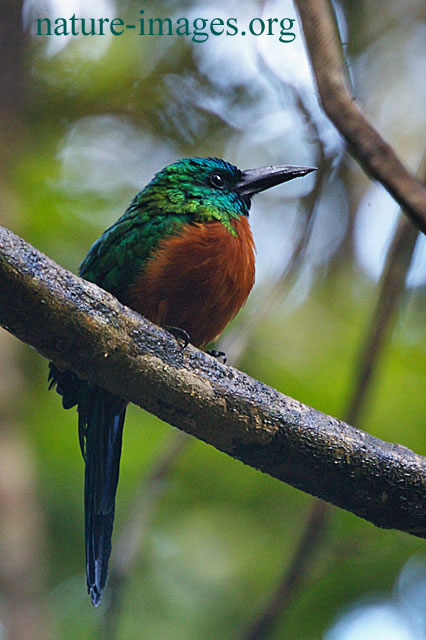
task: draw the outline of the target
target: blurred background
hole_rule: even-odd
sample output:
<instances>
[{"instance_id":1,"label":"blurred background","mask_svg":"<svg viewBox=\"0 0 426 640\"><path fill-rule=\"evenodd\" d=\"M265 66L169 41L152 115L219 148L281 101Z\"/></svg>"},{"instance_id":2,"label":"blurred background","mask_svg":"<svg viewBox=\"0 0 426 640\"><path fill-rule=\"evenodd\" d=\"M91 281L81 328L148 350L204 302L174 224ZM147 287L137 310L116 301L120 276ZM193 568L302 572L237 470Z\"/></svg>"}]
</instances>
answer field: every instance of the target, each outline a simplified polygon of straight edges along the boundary
<instances>
[{"instance_id":1,"label":"blurred background","mask_svg":"<svg viewBox=\"0 0 426 640\"><path fill-rule=\"evenodd\" d=\"M220 342L231 363L277 389L327 413L344 418L380 438L402 444L425 456L426 403L426 242L399 218L398 206L380 186L370 181L346 152L344 143L318 106L295 7L290 1L236 2L232 0L139 2L132 0L1 0L0 183L0 222L75 273L90 244L124 211L134 194L165 164L185 156L220 156L242 168L274 164L314 164L317 173L267 192L254 199L251 217L257 248L257 281L249 301ZM0 639L79 638L198 640L267 638L343 640L378 638L418 640L425 637L426 551L424 540L394 531L383 531L343 510L324 511L312 498L185 436L134 406L128 409L117 503L110 587L116 592L109 608L107 594L99 610L93 610L85 589L83 534L83 464L78 445L76 412L62 410L59 396L47 390L47 362L26 345L0 331ZM415 173L423 161L426 115L424 3L420 0L347 0L335 6L353 90L367 116ZM254 18L296 18L293 43L281 43L278 35L212 37L201 43L179 36L139 36L132 30L120 36L35 36L36 19L118 17L135 24L143 8L146 17L237 18L239 26ZM272 626L256 637L252 631L294 563L301 581L286 602L278 600ZM317 540L305 530L315 508L320 511L322 536ZM304 565L294 555L300 545L311 549Z\"/></svg>"}]
</instances>

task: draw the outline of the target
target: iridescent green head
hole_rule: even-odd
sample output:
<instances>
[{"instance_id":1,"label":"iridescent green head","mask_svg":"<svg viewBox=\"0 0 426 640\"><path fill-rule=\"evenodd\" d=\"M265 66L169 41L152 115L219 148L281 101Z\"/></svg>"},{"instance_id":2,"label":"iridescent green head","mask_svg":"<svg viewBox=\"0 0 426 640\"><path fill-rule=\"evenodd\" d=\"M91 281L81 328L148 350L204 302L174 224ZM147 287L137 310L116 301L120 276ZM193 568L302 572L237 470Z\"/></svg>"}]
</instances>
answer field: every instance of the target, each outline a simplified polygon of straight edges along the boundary
<instances>
[{"instance_id":1,"label":"iridescent green head","mask_svg":"<svg viewBox=\"0 0 426 640\"><path fill-rule=\"evenodd\" d=\"M221 159L215 158L186 158L169 165L156 174L153 179L137 197L137 205L152 207L166 214L190 216L192 221L203 222L218 220L229 226L232 219L248 215L251 203L251 198L254 194L281 183L306 174L314 169L310 167L276 166L242 171L235 166Z\"/></svg>"},{"instance_id":2,"label":"iridescent green head","mask_svg":"<svg viewBox=\"0 0 426 640\"><path fill-rule=\"evenodd\" d=\"M129 284L152 254L161 239L180 230L183 225L195 222L208 223L216 220L221 222L233 236L237 233L232 221L239 217L248 215L252 196L261 191L296 177L309 173L314 168L306 167L276 166L242 171L232 164L216 158L190 158L180 160L162 169L144 189L138 193L124 214L95 242L81 266L80 271L81 276L100 285L121 299Z\"/></svg>"}]
</instances>

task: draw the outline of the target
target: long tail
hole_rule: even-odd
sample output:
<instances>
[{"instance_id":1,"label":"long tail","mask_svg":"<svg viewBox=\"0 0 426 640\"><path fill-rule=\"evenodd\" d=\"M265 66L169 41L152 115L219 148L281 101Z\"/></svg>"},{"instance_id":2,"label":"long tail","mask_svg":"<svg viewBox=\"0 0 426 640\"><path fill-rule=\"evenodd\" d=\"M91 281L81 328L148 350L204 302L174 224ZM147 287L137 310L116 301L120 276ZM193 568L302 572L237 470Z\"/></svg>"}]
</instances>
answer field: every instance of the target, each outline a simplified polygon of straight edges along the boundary
<instances>
[{"instance_id":1,"label":"long tail","mask_svg":"<svg viewBox=\"0 0 426 640\"><path fill-rule=\"evenodd\" d=\"M115 498L119 476L119 470L122 441L122 434L125 416L125 403L107 392L98 388L92 391L87 413L79 404L79 431L85 441L84 457L85 461L85 536L87 583L88 592L95 607L99 605L106 582L108 571L108 563L111 551L111 542L115 509Z\"/></svg>"},{"instance_id":2,"label":"long tail","mask_svg":"<svg viewBox=\"0 0 426 640\"><path fill-rule=\"evenodd\" d=\"M119 476L123 426L125 417L126 402L102 389L81 380L72 371L61 372L50 362L50 386L56 383L57 391L61 395L64 408L69 408L78 403L80 445L85 462L85 535L87 586L93 605L97 607L101 600L107 577L115 508L115 498Z\"/></svg>"}]
</instances>

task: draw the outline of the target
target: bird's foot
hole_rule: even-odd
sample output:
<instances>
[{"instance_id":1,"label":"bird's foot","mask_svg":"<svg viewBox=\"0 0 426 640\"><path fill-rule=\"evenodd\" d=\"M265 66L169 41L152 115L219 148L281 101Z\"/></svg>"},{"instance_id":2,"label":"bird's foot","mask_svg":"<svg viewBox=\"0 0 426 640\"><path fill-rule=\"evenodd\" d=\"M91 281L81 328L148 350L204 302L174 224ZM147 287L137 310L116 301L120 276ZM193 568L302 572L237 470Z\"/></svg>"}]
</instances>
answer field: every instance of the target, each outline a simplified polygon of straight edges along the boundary
<instances>
[{"instance_id":1,"label":"bird's foot","mask_svg":"<svg viewBox=\"0 0 426 640\"><path fill-rule=\"evenodd\" d=\"M165 326L164 328L175 337L176 341L180 345L182 350L186 348L190 342L190 336L185 330L178 327L172 326Z\"/></svg>"},{"instance_id":2,"label":"bird's foot","mask_svg":"<svg viewBox=\"0 0 426 640\"><path fill-rule=\"evenodd\" d=\"M207 350L206 353L219 360L222 364L226 364L227 360L227 356L225 352L221 351L213 350Z\"/></svg>"}]
</instances>

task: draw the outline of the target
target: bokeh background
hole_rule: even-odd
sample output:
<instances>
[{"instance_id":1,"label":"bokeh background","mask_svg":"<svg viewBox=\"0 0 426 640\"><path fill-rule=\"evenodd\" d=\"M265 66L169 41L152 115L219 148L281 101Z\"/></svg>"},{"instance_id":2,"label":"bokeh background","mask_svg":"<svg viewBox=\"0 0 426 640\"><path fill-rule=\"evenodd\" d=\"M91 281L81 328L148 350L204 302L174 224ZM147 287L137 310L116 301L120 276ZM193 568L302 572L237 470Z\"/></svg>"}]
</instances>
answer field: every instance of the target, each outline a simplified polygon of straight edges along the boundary
<instances>
[{"instance_id":1,"label":"bokeh background","mask_svg":"<svg viewBox=\"0 0 426 640\"><path fill-rule=\"evenodd\" d=\"M1 223L74 272L94 239L122 213L135 193L165 164L183 156L220 156L244 168L272 164L314 164L319 172L256 197L251 217L257 248L257 281L248 303L220 342L233 365L307 404L338 417L347 416L354 398L366 336L375 322L375 310L383 285L382 274L398 223L398 207L380 186L370 181L346 152L344 142L319 108L294 5L286 0L242 3L231 0L147 2L103 0L1 0L0 181ZM58 395L47 390L47 361L2 330L0 342L0 638L192 640L245 639L292 559L314 499L246 466L193 439L183 440L176 430L133 406L128 409L116 514L113 564L119 584L115 607L108 608L108 595L98 611L93 609L85 592L83 533L83 465L78 445L76 411L63 412ZM344 640L376 638L417 640L425 637L426 549L424 541L398 532L380 530L350 514L335 508L298 591L266 638ZM368 117L414 172L422 162L426 116L424 3L420 0L345 0L335 6L353 90ZM357 412L356 424L370 433L426 454L426 332L426 242L414 238L404 257L410 266L387 328L367 394ZM240 25L255 17L296 18L294 42L281 44L276 36L212 37L199 44L189 37L136 35L79 37L34 36L37 17L119 17L134 24L142 8L148 17L237 17Z\"/></svg>"}]
</instances>

